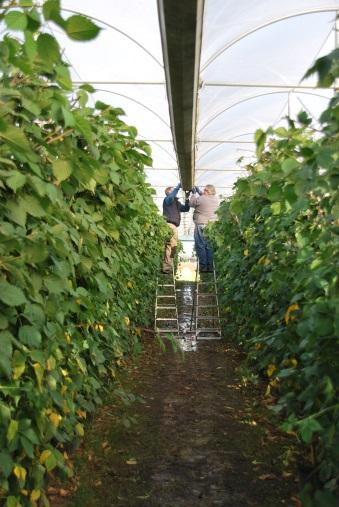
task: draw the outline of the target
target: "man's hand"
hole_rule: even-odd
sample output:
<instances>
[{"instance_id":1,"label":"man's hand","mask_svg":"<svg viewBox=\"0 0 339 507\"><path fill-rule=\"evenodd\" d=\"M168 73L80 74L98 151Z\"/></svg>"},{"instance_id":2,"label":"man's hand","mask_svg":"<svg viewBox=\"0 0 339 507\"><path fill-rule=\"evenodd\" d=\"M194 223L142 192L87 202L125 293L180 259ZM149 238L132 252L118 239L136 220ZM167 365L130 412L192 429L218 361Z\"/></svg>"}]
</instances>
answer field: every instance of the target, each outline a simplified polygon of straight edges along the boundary
<instances>
[{"instance_id":1,"label":"man's hand","mask_svg":"<svg viewBox=\"0 0 339 507\"><path fill-rule=\"evenodd\" d=\"M185 198L186 200L189 199L190 194L190 190L186 191L185 192Z\"/></svg>"}]
</instances>

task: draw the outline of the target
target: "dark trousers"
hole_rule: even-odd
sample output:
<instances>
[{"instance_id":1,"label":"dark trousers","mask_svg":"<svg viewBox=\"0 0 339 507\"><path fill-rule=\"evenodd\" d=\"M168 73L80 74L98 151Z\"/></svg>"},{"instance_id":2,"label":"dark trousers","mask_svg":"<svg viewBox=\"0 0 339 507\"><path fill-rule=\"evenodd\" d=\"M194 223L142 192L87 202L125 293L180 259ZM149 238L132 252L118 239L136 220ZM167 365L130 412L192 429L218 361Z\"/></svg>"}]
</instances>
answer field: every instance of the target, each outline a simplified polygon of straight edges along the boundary
<instances>
[{"instance_id":1,"label":"dark trousers","mask_svg":"<svg viewBox=\"0 0 339 507\"><path fill-rule=\"evenodd\" d=\"M211 246L208 240L204 237L203 230L206 225L195 224L194 236L195 246L196 251L199 261L199 265L200 269L213 269L213 251Z\"/></svg>"}]
</instances>

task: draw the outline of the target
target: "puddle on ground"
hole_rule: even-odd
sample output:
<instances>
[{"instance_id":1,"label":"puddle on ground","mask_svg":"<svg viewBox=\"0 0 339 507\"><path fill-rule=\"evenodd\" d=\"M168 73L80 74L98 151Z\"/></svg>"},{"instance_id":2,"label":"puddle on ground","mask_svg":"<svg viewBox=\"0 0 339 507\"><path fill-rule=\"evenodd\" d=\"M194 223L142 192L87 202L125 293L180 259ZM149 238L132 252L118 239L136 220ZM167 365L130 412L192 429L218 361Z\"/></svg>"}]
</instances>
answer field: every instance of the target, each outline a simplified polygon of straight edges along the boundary
<instances>
[{"instance_id":1,"label":"puddle on ground","mask_svg":"<svg viewBox=\"0 0 339 507\"><path fill-rule=\"evenodd\" d=\"M178 311L178 318L179 322L180 336L177 341L180 349L185 352L193 352L197 351L197 342L195 332L194 330L195 324L193 316L193 302L194 298L195 284L191 282L184 282L182 283L178 283L177 295Z\"/></svg>"}]
</instances>

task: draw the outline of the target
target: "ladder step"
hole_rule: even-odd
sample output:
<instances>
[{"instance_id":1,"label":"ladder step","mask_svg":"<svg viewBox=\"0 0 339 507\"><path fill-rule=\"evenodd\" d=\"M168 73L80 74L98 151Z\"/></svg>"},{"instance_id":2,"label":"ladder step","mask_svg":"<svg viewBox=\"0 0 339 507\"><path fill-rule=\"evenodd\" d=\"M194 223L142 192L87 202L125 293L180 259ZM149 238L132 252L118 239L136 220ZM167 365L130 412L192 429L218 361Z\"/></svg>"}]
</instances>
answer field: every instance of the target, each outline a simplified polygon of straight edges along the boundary
<instances>
[{"instance_id":1,"label":"ladder step","mask_svg":"<svg viewBox=\"0 0 339 507\"><path fill-rule=\"evenodd\" d=\"M221 336L210 335L202 336L197 335L197 340L220 340L221 338Z\"/></svg>"},{"instance_id":2,"label":"ladder step","mask_svg":"<svg viewBox=\"0 0 339 507\"><path fill-rule=\"evenodd\" d=\"M197 309L202 308L216 308L216 305L197 305Z\"/></svg>"},{"instance_id":3,"label":"ladder step","mask_svg":"<svg viewBox=\"0 0 339 507\"><path fill-rule=\"evenodd\" d=\"M204 332L214 332L222 334L221 333L221 332L220 328L199 328L197 331L197 333Z\"/></svg>"},{"instance_id":4,"label":"ladder step","mask_svg":"<svg viewBox=\"0 0 339 507\"><path fill-rule=\"evenodd\" d=\"M158 287L174 287L174 284L158 284Z\"/></svg>"},{"instance_id":5,"label":"ladder step","mask_svg":"<svg viewBox=\"0 0 339 507\"><path fill-rule=\"evenodd\" d=\"M157 309L158 310L169 309L173 309L171 310L175 309L175 311L177 307L175 306L159 306L158 304Z\"/></svg>"},{"instance_id":6,"label":"ladder step","mask_svg":"<svg viewBox=\"0 0 339 507\"><path fill-rule=\"evenodd\" d=\"M175 318L161 318L157 317L156 320L159 321L176 321L179 319Z\"/></svg>"},{"instance_id":7,"label":"ladder step","mask_svg":"<svg viewBox=\"0 0 339 507\"><path fill-rule=\"evenodd\" d=\"M199 320L218 320L221 318L218 316L197 316L196 319Z\"/></svg>"},{"instance_id":8,"label":"ladder step","mask_svg":"<svg viewBox=\"0 0 339 507\"><path fill-rule=\"evenodd\" d=\"M157 328L156 331L160 333L167 333L165 332L174 333L179 333L178 329L176 328L170 328L166 329L162 328L162 329Z\"/></svg>"},{"instance_id":9,"label":"ladder step","mask_svg":"<svg viewBox=\"0 0 339 507\"><path fill-rule=\"evenodd\" d=\"M157 295L158 298L175 298L175 295Z\"/></svg>"}]
</instances>

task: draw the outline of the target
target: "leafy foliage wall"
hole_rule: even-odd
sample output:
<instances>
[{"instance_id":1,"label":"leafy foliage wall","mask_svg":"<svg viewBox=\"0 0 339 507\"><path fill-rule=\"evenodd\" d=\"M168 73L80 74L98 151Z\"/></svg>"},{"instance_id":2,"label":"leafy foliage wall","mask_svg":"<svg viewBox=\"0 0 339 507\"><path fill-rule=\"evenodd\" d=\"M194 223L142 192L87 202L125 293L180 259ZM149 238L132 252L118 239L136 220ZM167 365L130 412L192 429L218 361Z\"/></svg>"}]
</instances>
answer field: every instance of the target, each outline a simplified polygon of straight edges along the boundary
<instances>
[{"instance_id":1,"label":"leafy foliage wall","mask_svg":"<svg viewBox=\"0 0 339 507\"><path fill-rule=\"evenodd\" d=\"M56 468L70 474L63 448L64 444L82 436L86 417L101 400L106 384L113 378L124 354L139 347L140 326L150 321L155 279L167 227L153 203L152 192L144 177L143 166L151 164L149 145L136 139L137 130L125 124L121 118L123 111L99 102L89 107L88 94L94 90L87 84L75 92L72 87L68 66L62 59L58 41L43 29L43 21L53 21L75 40L89 40L98 34L99 28L79 14L63 20L58 0L44 2L42 10L26 0L2 5L1 20L14 35L4 35L0 43L0 318L0 495L7 507L47 505L43 487L46 474Z\"/></svg>"},{"instance_id":2,"label":"leafy foliage wall","mask_svg":"<svg viewBox=\"0 0 339 507\"><path fill-rule=\"evenodd\" d=\"M312 500L308 493L312 488L310 483L304 491L304 505L328 506L337 505L333 492L338 488L337 479L339 472L339 297L338 284L339 262L339 174L338 165L339 143L339 107L337 94L321 116L322 131L318 133L311 128L311 120L304 112L299 115L299 124L289 121L289 127L257 132L256 137L258 160L249 167L250 175L236 182L234 195L220 206L219 219L210 233L215 243L219 279L222 289L221 303L229 321L226 331L227 335L233 335L248 348L254 367L265 372L268 379L268 393L278 397L274 410L284 419L283 428L294 432L309 448L313 470L309 478L317 490ZM321 85L330 86L339 73L338 65L339 51L335 50L332 54L317 61L311 72L318 71Z\"/></svg>"}]
</instances>

